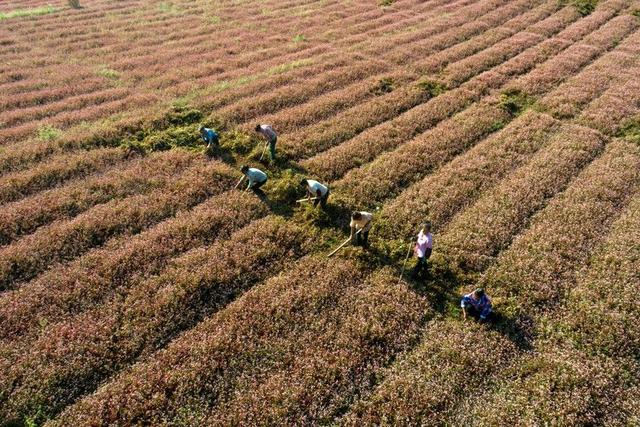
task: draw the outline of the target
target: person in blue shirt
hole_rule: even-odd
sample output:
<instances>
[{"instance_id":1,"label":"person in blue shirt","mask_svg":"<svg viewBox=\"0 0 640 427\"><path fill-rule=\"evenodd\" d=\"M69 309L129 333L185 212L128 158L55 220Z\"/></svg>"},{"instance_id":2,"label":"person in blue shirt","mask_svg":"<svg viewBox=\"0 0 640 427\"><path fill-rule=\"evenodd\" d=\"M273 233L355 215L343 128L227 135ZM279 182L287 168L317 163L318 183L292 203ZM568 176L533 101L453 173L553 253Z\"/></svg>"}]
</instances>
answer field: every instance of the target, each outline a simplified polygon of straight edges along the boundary
<instances>
[{"instance_id":1,"label":"person in blue shirt","mask_svg":"<svg viewBox=\"0 0 640 427\"><path fill-rule=\"evenodd\" d=\"M207 149L210 150L215 146L219 145L219 136L215 130L201 126L199 130L203 140L207 145Z\"/></svg>"},{"instance_id":2,"label":"person in blue shirt","mask_svg":"<svg viewBox=\"0 0 640 427\"><path fill-rule=\"evenodd\" d=\"M463 313L463 318L466 319L468 314L481 322L487 322L492 312L492 306L490 298L485 293L484 289L479 288L461 298L461 306Z\"/></svg>"}]
</instances>

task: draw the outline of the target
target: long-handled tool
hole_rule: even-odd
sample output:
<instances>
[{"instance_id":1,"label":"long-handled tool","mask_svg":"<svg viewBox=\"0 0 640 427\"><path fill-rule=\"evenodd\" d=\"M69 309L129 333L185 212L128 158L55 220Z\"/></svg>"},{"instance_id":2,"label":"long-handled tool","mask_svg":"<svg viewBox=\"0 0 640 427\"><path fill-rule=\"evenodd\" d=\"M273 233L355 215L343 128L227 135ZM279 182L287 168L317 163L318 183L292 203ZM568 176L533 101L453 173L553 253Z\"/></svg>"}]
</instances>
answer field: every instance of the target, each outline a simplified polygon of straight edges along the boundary
<instances>
[{"instance_id":1,"label":"long-handled tool","mask_svg":"<svg viewBox=\"0 0 640 427\"><path fill-rule=\"evenodd\" d=\"M313 201L319 199L316 197L314 197L310 199L307 198L296 200L296 203L303 203L309 201Z\"/></svg>"},{"instance_id":2,"label":"long-handled tool","mask_svg":"<svg viewBox=\"0 0 640 427\"><path fill-rule=\"evenodd\" d=\"M404 261L400 276L399 277L398 283L399 285L402 280L402 279L405 269L407 261L411 251L412 245L411 247L412 240L411 242L410 240L408 249L407 254Z\"/></svg>"},{"instance_id":3,"label":"long-handled tool","mask_svg":"<svg viewBox=\"0 0 640 427\"><path fill-rule=\"evenodd\" d=\"M340 250L342 248L348 243L351 241L352 237L351 236L346 240L339 246L333 251L327 256L330 257ZM359 234L361 230L358 230L355 235L356 236Z\"/></svg>"},{"instance_id":4,"label":"long-handled tool","mask_svg":"<svg viewBox=\"0 0 640 427\"><path fill-rule=\"evenodd\" d=\"M238 187L245 177L244 176L240 178L240 179L234 187L234 190L238 188Z\"/></svg>"},{"instance_id":5,"label":"long-handled tool","mask_svg":"<svg viewBox=\"0 0 640 427\"><path fill-rule=\"evenodd\" d=\"M266 152L267 148L269 144L268 142L267 142L264 147L263 151L260 157L259 161L263 161L262 160Z\"/></svg>"}]
</instances>

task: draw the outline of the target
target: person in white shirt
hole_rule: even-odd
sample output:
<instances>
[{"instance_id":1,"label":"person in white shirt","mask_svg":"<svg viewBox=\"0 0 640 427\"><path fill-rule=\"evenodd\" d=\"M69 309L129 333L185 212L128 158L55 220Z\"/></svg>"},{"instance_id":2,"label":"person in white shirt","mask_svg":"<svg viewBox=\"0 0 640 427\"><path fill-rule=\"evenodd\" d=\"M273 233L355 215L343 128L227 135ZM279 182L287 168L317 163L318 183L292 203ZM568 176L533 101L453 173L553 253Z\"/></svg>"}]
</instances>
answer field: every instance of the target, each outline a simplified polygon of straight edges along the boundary
<instances>
[{"instance_id":1,"label":"person in white shirt","mask_svg":"<svg viewBox=\"0 0 640 427\"><path fill-rule=\"evenodd\" d=\"M431 233L431 224L428 222L423 224L417 237L417 241L414 250L414 252L417 258L417 262L412 272L412 276L415 280L422 271L427 270L427 261L431 256L433 245L433 237Z\"/></svg>"},{"instance_id":2,"label":"person in white shirt","mask_svg":"<svg viewBox=\"0 0 640 427\"><path fill-rule=\"evenodd\" d=\"M312 202L315 208L319 202L323 210L326 206L327 201L330 192L328 187L315 180L309 179L303 179L299 184L306 189L307 198L310 202L312 198L316 198Z\"/></svg>"},{"instance_id":3,"label":"person in white shirt","mask_svg":"<svg viewBox=\"0 0 640 427\"><path fill-rule=\"evenodd\" d=\"M369 232L372 226L373 214L362 211L356 211L352 212L350 225L351 235L350 235L353 245L358 246L360 245L367 250L368 246L368 242Z\"/></svg>"},{"instance_id":4,"label":"person in white shirt","mask_svg":"<svg viewBox=\"0 0 640 427\"><path fill-rule=\"evenodd\" d=\"M250 189L256 192L263 192L259 188L267 182L267 175L262 171L256 168L251 168L245 165L241 166L241 172L244 174L248 181L247 190Z\"/></svg>"},{"instance_id":5,"label":"person in white shirt","mask_svg":"<svg viewBox=\"0 0 640 427\"><path fill-rule=\"evenodd\" d=\"M271 125L263 124L258 124L255 128L255 132L259 133L265 137L269 145L271 162L275 160L276 151L275 150L277 139L277 134Z\"/></svg>"}]
</instances>

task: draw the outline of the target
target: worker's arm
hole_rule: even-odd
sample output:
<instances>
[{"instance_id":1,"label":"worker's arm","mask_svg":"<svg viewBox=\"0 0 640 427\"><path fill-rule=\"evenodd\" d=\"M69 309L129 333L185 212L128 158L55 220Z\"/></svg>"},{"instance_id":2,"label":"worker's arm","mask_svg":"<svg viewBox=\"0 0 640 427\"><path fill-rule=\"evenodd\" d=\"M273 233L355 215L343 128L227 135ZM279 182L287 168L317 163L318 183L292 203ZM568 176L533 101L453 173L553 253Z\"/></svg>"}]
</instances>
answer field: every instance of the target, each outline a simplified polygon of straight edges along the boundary
<instances>
[{"instance_id":1,"label":"worker's arm","mask_svg":"<svg viewBox=\"0 0 640 427\"><path fill-rule=\"evenodd\" d=\"M356 228L355 226L351 226L350 229L350 238L353 238L354 234L355 234Z\"/></svg>"},{"instance_id":2,"label":"worker's arm","mask_svg":"<svg viewBox=\"0 0 640 427\"><path fill-rule=\"evenodd\" d=\"M307 197L307 199L310 203L311 199L311 195L312 197L311 191L310 193L308 186L306 189Z\"/></svg>"},{"instance_id":3,"label":"worker's arm","mask_svg":"<svg viewBox=\"0 0 640 427\"><path fill-rule=\"evenodd\" d=\"M466 308L464 307L462 307L463 319L464 320L466 320L467 316Z\"/></svg>"},{"instance_id":4,"label":"worker's arm","mask_svg":"<svg viewBox=\"0 0 640 427\"><path fill-rule=\"evenodd\" d=\"M316 192L316 195L317 199L321 199L322 197L322 195L320 190L319 188Z\"/></svg>"}]
</instances>

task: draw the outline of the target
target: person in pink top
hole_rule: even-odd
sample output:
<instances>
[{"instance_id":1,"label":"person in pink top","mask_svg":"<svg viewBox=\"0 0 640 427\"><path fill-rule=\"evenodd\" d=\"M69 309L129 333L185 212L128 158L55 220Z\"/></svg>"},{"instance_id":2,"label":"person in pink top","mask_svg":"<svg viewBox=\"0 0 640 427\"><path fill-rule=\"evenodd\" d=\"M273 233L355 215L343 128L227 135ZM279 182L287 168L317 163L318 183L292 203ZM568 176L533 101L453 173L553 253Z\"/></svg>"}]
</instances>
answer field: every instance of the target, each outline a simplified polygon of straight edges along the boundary
<instances>
[{"instance_id":1,"label":"person in pink top","mask_svg":"<svg viewBox=\"0 0 640 427\"><path fill-rule=\"evenodd\" d=\"M427 261L431 256L433 245L433 238L431 232L431 224L428 222L423 224L417 237L417 241L414 250L414 252L417 258L417 262L412 272L412 278L416 279L422 271L427 270Z\"/></svg>"}]
</instances>

